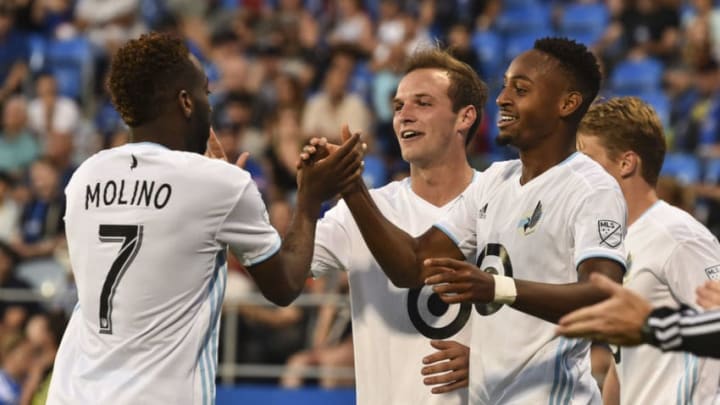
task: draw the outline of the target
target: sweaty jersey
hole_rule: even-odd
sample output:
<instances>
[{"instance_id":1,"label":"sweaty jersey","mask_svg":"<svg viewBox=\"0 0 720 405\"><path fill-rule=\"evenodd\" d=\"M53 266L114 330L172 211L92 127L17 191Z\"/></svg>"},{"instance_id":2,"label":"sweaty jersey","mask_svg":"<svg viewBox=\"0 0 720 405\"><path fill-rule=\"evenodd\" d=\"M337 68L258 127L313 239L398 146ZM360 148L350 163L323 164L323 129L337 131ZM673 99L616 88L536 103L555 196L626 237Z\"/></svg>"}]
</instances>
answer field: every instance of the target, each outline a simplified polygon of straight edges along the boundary
<instances>
[{"instance_id":1,"label":"sweaty jersey","mask_svg":"<svg viewBox=\"0 0 720 405\"><path fill-rule=\"evenodd\" d=\"M78 168L67 187L66 233L79 302L72 315L57 355L47 404L214 404L219 318L226 278L225 253L228 245L245 266L255 264L274 254L280 246L280 237L268 222L266 210L259 193L248 173L230 164L193 153L173 151L152 142L126 145L97 153Z\"/></svg>"},{"instance_id":2,"label":"sweaty jersey","mask_svg":"<svg viewBox=\"0 0 720 405\"><path fill-rule=\"evenodd\" d=\"M486 271L519 279L552 284L564 284L578 282L577 267L585 260L592 258L605 258L619 262L624 267L625 257L623 245L626 216L625 202L616 181L595 162L578 152L524 185L519 184L523 164L518 160L496 163L483 173L483 181L474 184L447 218L435 225L456 243L467 259ZM590 372L589 341L555 337L555 325L507 306L490 305L476 305L473 310L470 379L470 403L494 405L507 404L600 404L600 393Z\"/></svg>"},{"instance_id":3,"label":"sweaty jersey","mask_svg":"<svg viewBox=\"0 0 720 405\"><path fill-rule=\"evenodd\" d=\"M315 277L336 270L348 271L352 314L357 400L358 405L392 404L397 405L467 405L467 388L443 394L432 394L430 386L423 385L422 358L437 351L430 344L430 339L449 339L468 345L470 329L467 325L471 309L469 304L447 306L427 287L412 290L395 287L382 270L367 247L351 214L344 202L339 202L318 224L312 270ZM420 236L436 221L443 217L458 201L460 196L439 208L414 194L408 178L370 191L374 201L387 219L412 236ZM482 175L476 172L472 182L477 182Z\"/></svg>"},{"instance_id":4,"label":"sweaty jersey","mask_svg":"<svg viewBox=\"0 0 720 405\"><path fill-rule=\"evenodd\" d=\"M650 301L653 307L678 307L682 304L697 308L695 289L709 279L720 279L720 245L715 237L701 224L687 213L662 201L658 201L629 227L626 242L628 254L628 270L624 284ZM622 404L657 404L661 403L706 404L712 403L720 380L720 361L697 357L687 353L663 353L660 349L647 345L635 347L622 348L617 367Z\"/></svg>"}]
</instances>

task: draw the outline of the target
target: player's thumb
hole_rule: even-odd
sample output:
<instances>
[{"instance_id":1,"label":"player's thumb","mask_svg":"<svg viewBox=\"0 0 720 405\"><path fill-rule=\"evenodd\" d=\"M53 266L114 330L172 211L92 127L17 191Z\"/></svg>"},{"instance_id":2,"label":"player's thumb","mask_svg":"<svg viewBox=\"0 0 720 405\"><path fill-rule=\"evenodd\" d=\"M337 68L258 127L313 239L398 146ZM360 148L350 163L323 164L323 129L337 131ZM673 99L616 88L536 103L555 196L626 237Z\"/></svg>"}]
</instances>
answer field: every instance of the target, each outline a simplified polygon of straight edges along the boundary
<instances>
[{"instance_id":1,"label":"player's thumb","mask_svg":"<svg viewBox=\"0 0 720 405\"><path fill-rule=\"evenodd\" d=\"M235 163L236 166L242 169L244 169L246 165L250 155L249 152L243 152L238 158Z\"/></svg>"},{"instance_id":2,"label":"player's thumb","mask_svg":"<svg viewBox=\"0 0 720 405\"><path fill-rule=\"evenodd\" d=\"M348 124L344 124L342 127L342 132L341 136L343 143L350 139L350 138L352 135L350 131L349 132L349 128Z\"/></svg>"}]
</instances>

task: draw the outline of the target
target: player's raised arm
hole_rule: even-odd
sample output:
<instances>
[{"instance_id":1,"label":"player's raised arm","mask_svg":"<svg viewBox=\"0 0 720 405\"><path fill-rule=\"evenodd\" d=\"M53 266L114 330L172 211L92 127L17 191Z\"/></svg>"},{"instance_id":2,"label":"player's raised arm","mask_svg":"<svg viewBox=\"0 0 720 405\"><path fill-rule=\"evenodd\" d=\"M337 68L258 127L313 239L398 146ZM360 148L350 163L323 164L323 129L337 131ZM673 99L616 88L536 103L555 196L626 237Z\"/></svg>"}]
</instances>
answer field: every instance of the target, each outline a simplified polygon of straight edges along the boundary
<instances>
[{"instance_id":1,"label":"player's raised arm","mask_svg":"<svg viewBox=\"0 0 720 405\"><path fill-rule=\"evenodd\" d=\"M281 248L278 253L268 259L247 268L265 297L279 305L287 305L299 295L308 276L313 253L316 222L319 216L321 204L335 195L349 182L360 181L362 172L360 152L356 148L360 136L356 134L348 138L331 156L310 165L303 166L298 173L298 192L297 207Z\"/></svg>"},{"instance_id":2,"label":"player's raised arm","mask_svg":"<svg viewBox=\"0 0 720 405\"><path fill-rule=\"evenodd\" d=\"M390 280L398 287L414 288L423 285L425 279L431 274L427 272L432 269L423 266L423 261L429 257L449 257L463 260L464 256L458 247L445 233L434 227L429 229L416 239L393 224L384 217L372 199L368 190L360 180L354 192L342 194L357 224L368 247Z\"/></svg>"}]
</instances>

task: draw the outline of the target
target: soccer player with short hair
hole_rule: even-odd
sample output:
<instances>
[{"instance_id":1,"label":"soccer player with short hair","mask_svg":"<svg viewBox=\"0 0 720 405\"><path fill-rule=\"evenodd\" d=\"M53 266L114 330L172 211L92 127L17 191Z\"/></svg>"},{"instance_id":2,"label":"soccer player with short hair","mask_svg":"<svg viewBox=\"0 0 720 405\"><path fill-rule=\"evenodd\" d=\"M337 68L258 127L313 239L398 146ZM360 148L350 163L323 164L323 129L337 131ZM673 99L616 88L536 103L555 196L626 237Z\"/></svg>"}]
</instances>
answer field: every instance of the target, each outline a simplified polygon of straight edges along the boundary
<instances>
[{"instance_id":1,"label":"soccer player with short hair","mask_svg":"<svg viewBox=\"0 0 720 405\"><path fill-rule=\"evenodd\" d=\"M424 405L437 404L467 404L467 346L470 331L467 325L471 309L469 304L445 305L428 287L411 289L399 288L393 285L374 259L363 241L360 231L345 203L341 201L318 224L312 270L315 276L338 270L349 271L357 398L358 404L407 404ZM482 119L482 110L487 97L487 88L472 68L439 49L428 49L413 54L408 59L394 99L394 128L404 160L410 163L410 177L370 191L372 198L380 210L392 223L412 235L419 235L458 204L472 183L479 180L481 174L471 168L467 160L465 147L477 130ZM423 377L427 385L438 385L431 390L423 385ZM439 350L431 355L432 346Z\"/></svg>"},{"instance_id":2,"label":"soccer player with short hair","mask_svg":"<svg viewBox=\"0 0 720 405\"><path fill-rule=\"evenodd\" d=\"M621 280L625 265L624 240L626 208L619 186L601 166L576 150L576 132L579 122L598 92L601 76L595 57L582 45L563 38L545 38L535 42L534 48L516 57L506 71L503 90L497 100L500 110L499 141L519 148L521 159L494 164L464 192L447 217L418 237L407 234L385 218L362 185L346 190L343 196L370 250L384 271L396 286L414 288L425 284L432 285L445 303L472 303L469 402L473 404L600 403L600 393L590 373L589 342L556 337L553 323L569 311L601 301L607 295L585 280L593 273L606 274L616 280Z\"/></svg>"},{"instance_id":3,"label":"soccer player with short hair","mask_svg":"<svg viewBox=\"0 0 720 405\"><path fill-rule=\"evenodd\" d=\"M711 232L689 214L658 199L655 188L665 154L666 146L662 123L651 107L637 97L621 97L594 104L580 123L577 142L578 149L600 163L619 183L628 205L628 230L625 243L628 256L624 285L647 299L655 307L676 307L685 306L700 309L695 303L696 289L720 273L720 245ZM660 349L649 346L622 349L616 366L612 368L605 382L605 395L617 394L619 385L619 404L645 404L666 402L671 397L683 403L711 403L715 396L720 375L720 362L680 353L664 354Z\"/></svg>"},{"instance_id":4,"label":"soccer player with short hair","mask_svg":"<svg viewBox=\"0 0 720 405\"><path fill-rule=\"evenodd\" d=\"M338 158L321 161L299 172L298 208L284 243L269 223L266 209L250 174L231 164L202 156L210 135L207 79L197 59L190 54L181 39L165 34L152 33L130 41L120 48L112 61L108 84L114 105L132 130L132 143L94 154L77 169L67 187L66 235L79 301L73 313L57 355L47 404L214 404L219 318L226 280L226 250L229 246L253 277L264 295L277 304L286 305L300 293L312 258L315 223L323 201L341 190L330 187L341 178L360 178L356 135L340 147ZM302 179L312 172L321 181L309 182Z\"/></svg>"}]
</instances>

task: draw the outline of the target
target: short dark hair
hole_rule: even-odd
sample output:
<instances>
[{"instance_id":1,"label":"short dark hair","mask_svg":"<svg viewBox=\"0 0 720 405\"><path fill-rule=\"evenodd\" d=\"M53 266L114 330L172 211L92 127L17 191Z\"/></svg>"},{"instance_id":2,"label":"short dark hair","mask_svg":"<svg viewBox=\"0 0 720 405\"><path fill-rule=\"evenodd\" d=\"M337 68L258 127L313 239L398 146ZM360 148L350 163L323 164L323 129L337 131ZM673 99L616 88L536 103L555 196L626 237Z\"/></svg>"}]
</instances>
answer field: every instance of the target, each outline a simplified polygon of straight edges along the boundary
<instances>
[{"instance_id":1,"label":"short dark hair","mask_svg":"<svg viewBox=\"0 0 720 405\"><path fill-rule=\"evenodd\" d=\"M569 75L569 83L572 90L580 91L584 100L576 112L572 114L571 118L577 123L587 111L597 95L601 84L602 77L596 57L588 50L586 46L571 39L560 37L547 37L536 40L534 44L534 49L550 55L559 62L560 67Z\"/></svg>"},{"instance_id":2,"label":"short dark hair","mask_svg":"<svg viewBox=\"0 0 720 405\"><path fill-rule=\"evenodd\" d=\"M179 37L165 33L150 33L142 35L139 39L129 41L119 49L113 58L107 83L112 102L127 125L135 128L156 118L167 108L167 102L175 96L182 85L193 79L197 69L189 58L189 50Z\"/></svg>"},{"instance_id":3,"label":"short dark hair","mask_svg":"<svg viewBox=\"0 0 720 405\"><path fill-rule=\"evenodd\" d=\"M410 56L405 63L404 71L405 75L417 69L438 69L448 72L450 83L448 90L448 95L452 103L454 113L469 105L474 106L477 112L477 118L470 128L466 137L466 144L468 144L477 131L482 121L484 108L488 95L488 88L473 68L452 56L449 52L436 48L428 48L416 52Z\"/></svg>"},{"instance_id":4,"label":"short dark hair","mask_svg":"<svg viewBox=\"0 0 720 405\"><path fill-rule=\"evenodd\" d=\"M648 184L655 186L663 163L666 150L666 142L661 121L651 106L636 97L618 97L593 104L581 121L578 130L585 136L594 136L599 138L601 143L607 151L610 158L615 159L623 152L632 151L639 155L641 160L641 175Z\"/></svg>"}]
</instances>

